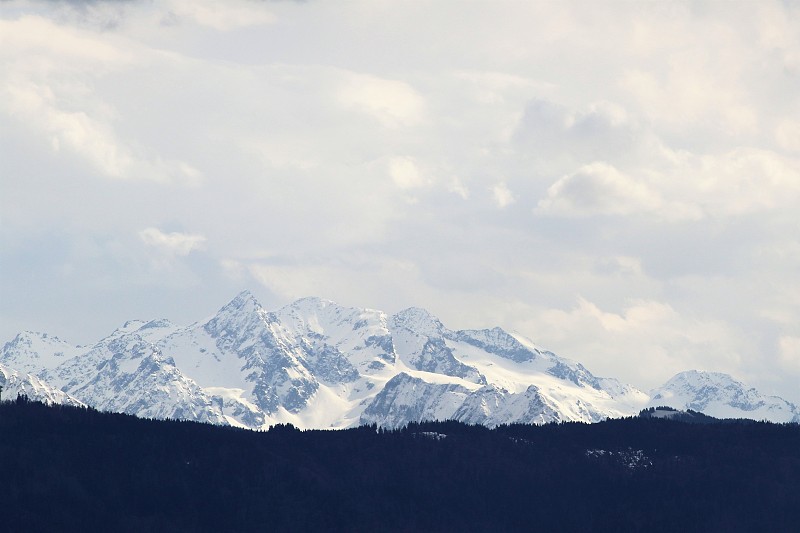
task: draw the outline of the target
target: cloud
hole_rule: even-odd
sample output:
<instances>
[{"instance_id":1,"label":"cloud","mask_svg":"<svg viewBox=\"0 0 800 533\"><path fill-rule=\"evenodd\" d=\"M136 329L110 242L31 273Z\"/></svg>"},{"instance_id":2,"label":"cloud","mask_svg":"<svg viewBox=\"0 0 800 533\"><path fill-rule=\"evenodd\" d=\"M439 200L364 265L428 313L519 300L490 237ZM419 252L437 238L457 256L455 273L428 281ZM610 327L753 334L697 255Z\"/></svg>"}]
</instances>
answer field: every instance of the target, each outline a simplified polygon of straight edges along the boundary
<instances>
[{"instance_id":1,"label":"cloud","mask_svg":"<svg viewBox=\"0 0 800 533\"><path fill-rule=\"evenodd\" d=\"M629 159L637 154L647 145L648 137L632 119L626 109L621 105L607 101L593 101L586 105L574 108L568 107L548 99L536 98L527 103L514 133L514 141L519 145L537 157L555 163L587 163L597 159L618 158Z\"/></svg>"},{"instance_id":2,"label":"cloud","mask_svg":"<svg viewBox=\"0 0 800 533\"><path fill-rule=\"evenodd\" d=\"M709 68L707 64L708 58L687 51L684 56L674 60L673 67L665 79L647 71L636 70L628 73L621 83L635 98L641 107L650 118L664 123L672 127L698 122L710 128L725 130L730 134L739 134L756 128L758 123L757 113L747 104L742 97L731 90L726 80L714 79L715 70ZM719 122L719 126L711 126L715 121Z\"/></svg>"},{"instance_id":3,"label":"cloud","mask_svg":"<svg viewBox=\"0 0 800 533\"><path fill-rule=\"evenodd\" d=\"M196 184L202 172L186 162L141 154L134 144L120 138L116 126L117 112L114 106L96 97L92 88L103 77L137 64L133 52L111 44L90 32L80 32L72 28L66 28L40 17L26 16L14 21L0 21L0 58L5 68L0 69L0 113L10 117L20 129L34 133L55 155L65 152L77 155L89 164L99 175L112 178L139 179L163 182L175 181Z\"/></svg>"},{"instance_id":4,"label":"cloud","mask_svg":"<svg viewBox=\"0 0 800 533\"><path fill-rule=\"evenodd\" d=\"M760 8L740 10L711 10L702 14L694 13L685 5L667 14L654 10L640 13L633 21L637 37L632 44L630 62L619 71L615 84L628 94L624 96L631 109L665 133L685 140L691 138L694 144L716 144L722 139L748 138L757 130L765 117L757 111L757 101L747 78L763 68L766 57L752 41L757 40ZM650 57L659 59L643 63L637 60ZM677 34L684 36L680 44L673 38ZM742 32L747 32L752 38L745 39Z\"/></svg>"},{"instance_id":5,"label":"cloud","mask_svg":"<svg viewBox=\"0 0 800 533\"><path fill-rule=\"evenodd\" d=\"M406 157L393 157L388 161L389 173L396 186L402 189L413 189L426 186L429 182L425 177L412 158Z\"/></svg>"},{"instance_id":6,"label":"cloud","mask_svg":"<svg viewBox=\"0 0 800 533\"><path fill-rule=\"evenodd\" d=\"M722 321L685 316L666 303L653 300L633 300L628 302L620 312L608 311L581 297L577 306L567 311L554 309L541 312L538 318L540 335L537 341L549 346L564 346L563 355L574 354L589 368L602 375L617 375L631 383L644 387L657 387L665 377L687 369L728 371L739 366L748 344Z\"/></svg>"},{"instance_id":7,"label":"cloud","mask_svg":"<svg viewBox=\"0 0 800 533\"><path fill-rule=\"evenodd\" d=\"M661 209L664 203L658 194L641 181L636 180L624 174L605 162L596 162L582 167L573 173L562 177L548 188L547 197L539 202L536 212L546 214L558 214L570 216L610 215L627 215L635 213L644 213Z\"/></svg>"},{"instance_id":8,"label":"cloud","mask_svg":"<svg viewBox=\"0 0 800 533\"><path fill-rule=\"evenodd\" d=\"M516 201L511 191L504 182L500 182L491 188L493 199L498 208L502 209L510 205Z\"/></svg>"},{"instance_id":9,"label":"cloud","mask_svg":"<svg viewBox=\"0 0 800 533\"><path fill-rule=\"evenodd\" d=\"M45 17L34 15L24 15L14 20L0 20L0 57L9 61L17 71L26 67L38 69L56 69L62 66L52 59L65 60L73 64L92 65L97 68L105 69L130 65L136 57L131 52L122 50L114 44L94 35L83 32L76 28L55 23ZM14 61L24 57L27 61Z\"/></svg>"},{"instance_id":10,"label":"cloud","mask_svg":"<svg viewBox=\"0 0 800 533\"><path fill-rule=\"evenodd\" d=\"M666 152L653 159L651 167L633 168L642 175L634 177L606 162L594 162L560 178L548 188L545 198L539 201L535 213L540 214L574 217L601 215L627 216L644 215L674 222L714 217L736 217L777 209L790 209L800 198L800 161L768 150L753 148L738 148L720 154L696 155L685 152Z\"/></svg>"},{"instance_id":11,"label":"cloud","mask_svg":"<svg viewBox=\"0 0 800 533\"><path fill-rule=\"evenodd\" d=\"M131 153L114 138L113 132L108 125L88 115L83 111L64 111L57 106L53 89L49 86L30 83L7 84L0 92L4 104L0 104L5 111L29 128L36 128L49 139L54 152L59 152L62 148L69 149L82 156L101 173L107 176L118 178L129 174L134 162Z\"/></svg>"},{"instance_id":12,"label":"cloud","mask_svg":"<svg viewBox=\"0 0 800 533\"><path fill-rule=\"evenodd\" d=\"M223 4L208 0L172 0L167 3L171 12L180 18L187 18L202 26L208 27L221 31L227 31L254 26L261 26L271 24L276 21L276 17L265 8L260 2L228 1Z\"/></svg>"},{"instance_id":13,"label":"cloud","mask_svg":"<svg viewBox=\"0 0 800 533\"><path fill-rule=\"evenodd\" d=\"M664 174L662 182L665 189L671 188L668 193L688 204L692 204L706 214L714 216L739 216L778 209L793 209L800 198L800 160L780 155L773 151L750 147L740 147L724 153L696 156L680 155L677 163Z\"/></svg>"},{"instance_id":14,"label":"cloud","mask_svg":"<svg viewBox=\"0 0 800 533\"><path fill-rule=\"evenodd\" d=\"M424 117L424 98L410 85L402 81L381 78L373 75L351 73L338 89L338 98L340 103L344 108L363 113L374 118L386 127L391 128L414 126L421 122Z\"/></svg>"},{"instance_id":15,"label":"cloud","mask_svg":"<svg viewBox=\"0 0 800 533\"><path fill-rule=\"evenodd\" d=\"M202 172L186 162L156 158L152 160L135 153L128 145L119 139L109 119L101 112L94 116L83 110L74 111L65 109L62 102L70 97L58 84L37 83L27 80L8 83L0 89L0 111L11 117L22 127L37 133L56 155L64 151L76 154L92 166L101 176L120 179L140 179L159 182L176 182L195 185L202 177Z\"/></svg>"},{"instance_id":16,"label":"cloud","mask_svg":"<svg viewBox=\"0 0 800 533\"><path fill-rule=\"evenodd\" d=\"M448 192L455 194L465 200L469 197L470 191L462 182L457 176L453 176L450 181L447 187Z\"/></svg>"},{"instance_id":17,"label":"cloud","mask_svg":"<svg viewBox=\"0 0 800 533\"><path fill-rule=\"evenodd\" d=\"M180 256L185 256L194 250L202 250L207 239L202 235L177 232L165 233L154 227L148 227L138 233L141 240L147 245L158 249L168 254Z\"/></svg>"}]
</instances>

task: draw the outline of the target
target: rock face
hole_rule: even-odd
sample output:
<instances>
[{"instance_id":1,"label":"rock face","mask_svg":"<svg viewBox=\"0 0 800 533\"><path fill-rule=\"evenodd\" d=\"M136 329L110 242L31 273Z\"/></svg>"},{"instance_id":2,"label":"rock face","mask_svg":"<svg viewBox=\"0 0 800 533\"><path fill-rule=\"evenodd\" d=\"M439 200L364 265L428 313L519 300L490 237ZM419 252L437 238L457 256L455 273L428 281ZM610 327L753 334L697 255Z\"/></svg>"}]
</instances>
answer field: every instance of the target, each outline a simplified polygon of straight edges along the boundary
<instances>
[{"instance_id":1,"label":"rock face","mask_svg":"<svg viewBox=\"0 0 800 533\"><path fill-rule=\"evenodd\" d=\"M378 310L344 307L320 298L304 298L273 312L266 311L249 292L241 293L209 319L182 327L165 320L131 321L91 346L75 347L47 334L25 332L3 346L0 356L7 375L30 381L29 390L40 390L49 401L78 401L97 408L156 418L178 418L257 429L288 422L300 428L342 428L365 423L397 428L412 421L452 419L491 426L507 423L541 423L572 420L589 422L634 414L647 405L648 395L610 378L597 378L581 365L561 358L501 329L451 331L424 309L411 308L390 316Z\"/></svg>"},{"instance_id":2,"label":"rock face","mask_svg":"<svg viewBox=\"0 0 800 533\"><path fill-rule=\"evenodd\" d=\"M727 374L692 370L677 374L661 387L652 390L649 405L654 407L664 405L679 409L690 409L718 418L742 418L780 422L800 422L800 410L795 405L775 396L766 396L736 380Z\"/></svg>"}]
</instances>

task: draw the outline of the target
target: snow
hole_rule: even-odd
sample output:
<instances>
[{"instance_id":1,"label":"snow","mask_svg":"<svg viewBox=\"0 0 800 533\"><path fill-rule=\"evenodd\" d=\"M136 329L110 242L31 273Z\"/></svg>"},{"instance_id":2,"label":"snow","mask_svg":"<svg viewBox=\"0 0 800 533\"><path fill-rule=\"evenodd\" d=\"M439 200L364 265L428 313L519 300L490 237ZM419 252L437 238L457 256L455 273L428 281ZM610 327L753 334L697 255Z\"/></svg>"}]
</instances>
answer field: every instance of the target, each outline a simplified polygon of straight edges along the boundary
<instances>
[{"instance_id":1,"label":"snow","mask_svg":"<svg viewBox=\"0 0 800 533\"><path fill-rule=\"evenodd\" d=\"M43 369L54 368L65 361L81 353L81 348L73 346L55 336L37 332L24 331L4 345L2 362L8 367L25 373L36 374Z\"/></svg>"},{"instance_id":2,"label":"snow","mask_svg":"<svg viewBox=\"0 0 800 533\"><path fill-rule=\"evenodd\" d=\"M600 449L592 449L585 452L586 457L593 459L598 459L606 457L614 459L621 466L628 469L633 470L641 468L649 468L653 466L652 460L647 456L643 450L636 450L629 447L623 450L611 451Z\"/></svg>"},{"instance_id":3,"label":"snow","mask_svg":"<svg viewBox=\"0 0 800 533\"><path fill-rule=\"evenodd\" d=\"M15 399L19 395L27 396L29 399L43 402L49 404L65 404L79 406L85 405L83 403L62 391L47 384L35 376L10 369L0 363L0 386L2 386L2 397L3 401L10 401Z\"/></svg>"},{"instance_id":4,"label":"snow","mask_svg":"<svg viewBox=\"0 0 800 533\"><path fill-rule=\"evenodd\" d=\"M422 432L414 433L415 436L421 436L433 440L437 440L435 441L446 439L447 435L442 433L425 431L426 432Z\"/></svg>"}]
</instances>

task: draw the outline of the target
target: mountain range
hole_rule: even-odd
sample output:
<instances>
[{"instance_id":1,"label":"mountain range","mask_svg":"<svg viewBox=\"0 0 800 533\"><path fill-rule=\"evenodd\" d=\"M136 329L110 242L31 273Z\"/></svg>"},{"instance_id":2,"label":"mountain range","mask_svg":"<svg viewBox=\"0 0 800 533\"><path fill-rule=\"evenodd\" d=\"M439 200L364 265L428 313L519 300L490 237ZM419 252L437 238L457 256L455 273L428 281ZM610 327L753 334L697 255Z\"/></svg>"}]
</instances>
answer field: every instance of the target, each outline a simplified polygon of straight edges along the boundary
<instances>
[{"instance_id":1,"label":"mountain range","mask_svg":"<svg viewBox=\"0 0 800 533\"><path fill-rule=\"evenodd\" d=\"M540 424L558 421L592 422L632 415L649 406L667 405L679 409L690 409L718 417L763 419L778 422L800 422L800 408L780 398L764 395L725 374L695 371L682 372L649 394L612 378L596 377L582 365L543 349L524 337L499 328L453 331L424 309L412 308L390 315L378 310L345 307L321 298L302 298L276 311L266 311L249 291L243 292L209 318L184 327L164 319L130 321L93 345L75 346L47 333L22 332L0 350L0 385L5 399L21 393L44 402L82 405L149 418L174 418L256 429L286 422L303 429L344 428L367 424L396 428L416 421L449 419L492 427L516 422Z\"/></svg>"}]
</instances>

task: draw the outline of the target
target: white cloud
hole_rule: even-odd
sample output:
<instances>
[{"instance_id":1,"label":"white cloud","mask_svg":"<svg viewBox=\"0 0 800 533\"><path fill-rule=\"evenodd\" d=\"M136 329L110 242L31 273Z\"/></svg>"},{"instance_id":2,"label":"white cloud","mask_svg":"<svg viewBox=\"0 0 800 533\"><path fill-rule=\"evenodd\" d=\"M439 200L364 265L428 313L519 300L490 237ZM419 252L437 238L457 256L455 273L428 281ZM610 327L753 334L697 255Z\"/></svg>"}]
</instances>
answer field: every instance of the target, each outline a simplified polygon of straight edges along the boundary
<instances>
[{"instance_id":1,"label":"white cloud","mask_svg":"<svg viewBox=\"0 0 800 533\"><path fill-rule=\"evenodd\" d=\"M51 87L30 83L8 84L0 91L0 98L4 103L0 105L10 115L29 128L36 128L50 140L50 144L57 153L63 146L84 157L104 175L117 178L128 174L133 164L133 158L129 151L116 140L112 130L103 122L91 117L84 111L64 111L57 106L54 92Z\"/></svg>"},{"instance_id":2,"label":"white cloud","mask_svg":"<svg viewBox=\"0 0 800 533\"><path fill-rule=\"evenodd\" d=\"M713 370L736 373L748 344L723 322L684 316L667 303L650 300L631 301L619 312L607 311L581 297L577 306L567 311L554 309L541 312L537 319L539 334L537 340L547 347L562 346L564 355L572 354L588 367L601 375L615 375L642 387L655 387L675 373L689 369Z\"/></svg>"},{"instance_id":3,"label":"white cloud","mask_svg":"<svg viewBox=\"0 0 800 533\"><path fill-rule=\"evenodd\" d=\"M70 152L82 158L102 176L113 178L139 179L164 182L196 183L203 173L183 161L144 156L133 149L134 144L120 138L115 123L118 116L114 106L97 97L93 90L102 77L136 65L141 59L115 39L105 40L90 32L62 26L42 18L27 16L14 21L0 21L0 113L12 118L19 128L32 132L55 153Z\"/></svg>"},{"instance_id":4,"label":"white cloud","mask_svg":"<svg viewBox=\"0 0 800 533\"><path fill-rule=\"evenodd\" d=\"M504 182L496 183L492 188L492 193L493 199L498 208L502 209L517 201L511 191Z\"/></svg>"},{"instance_id":5,"label":"white cloud","mask_svg":"<svg viewBox=\"0 0 800 533\"><path fill-rule=\"evenodd\" d=\"M535 211L540 214L568 216L614 215L618 216L645 215L668 221L698 220L708 217L735 217L772 210L792 208L800 198L800 161L766 150L755 148L737 148L720 154L697 155L682 151L665 151L650 160L652 166L633 169L641 175L635 177L605 162L594 162L560 178L548 188L546 197L540 200Z\"/></svg>"},{"instance_id":6,"label":"white cloud","mask_svg":"<svg viewBox=\"0 0 800 533\"><path fill-rule=\"evenodd\" d=\"M635 18L636 34L634 53L641 54L640 59L658 57L658 61L641 62L634 60L618 75L617 86L628 92L626 100L638 107L637 111L660 128L688 136L699 134L731 138L748 135L759 127L761 118L743 80L745 73L759 61L749 40L742 38L742 20L736 17L742 13L726 12L709 13L705 16L696 16L684 5L666 15L656 10L641 13ZM753 31L752 22L746 21L747 31ZM681 41L674 40L677 34L681 35Z\"/></svg>"},{"instance_id":7,"label":"white cloud","mask_svg":"<svg viewBox=\"0 0 800 533\"><path fill-rule=\"evenodd\" d=\"M704 60L699 61L688 53L676 64L666 80L662 79L650 72L638 70L627 73L623 80L622 85L629 90L644 111L651 119L660 121L672 126L680 126L687 123L720 121L722 128L730 133L741 133L757 128L758 121L756 111L745 103L740 95L732 94L722 81L711 78L713 70L708 68Z\"/></svg>"},{"instance_id":8,"label":"white cloud","mask_svg":"<svg viewBox=\"0 0 800 533\"><path fill-rule=\"evenodd\" d=\"M424 98L410 85L402 81L386 79L371 75L351 73L348 78L340 87L338 91L339 102L346 108L364 113L374 118L388 128L415 126L424 119Z\"/></svg>"},{"instance_id":9,"label":"white cloud","mask_svg":"<svg viewBox=\"0 0 800 533\"><path fill-rule=\"evenodd\" d=\"M199 250L203 249L206 237L202 235L177 232L165 233L154 227L148 227L138 233L139 237L146 245L154 247L169 254L181 256L185 256L194 250Z\"/></svg>"},{"instance_id":10,"label":"white cloud","mask_svg":"<svg viewBox=\"0 0 800 533\"><path fill-rule=\"evenodd\" d=\"M457 176L453 176L450 181L447 187L448 191L466 200L469 196L469 190L462 182Z\"/></svg>"},{"instance_id":11,"label":"white cloud","mask_svg":"<svg viewBox=\"0 0 800 533\"><path fill-rule=\"evenodd\" d=\"M686 203L693 205L707 214L718 216L737 216L783 208L794 208L800 197L800 160L781 156L772 151L750 147L734 149L726 153L685 158L668 172L669 183L665 179L664 188L670 188L669 193Z\"/></svg>"},{"instance_id":12,"label":"white cloud","mask_svg":"<svg viewBox=\"0 0 800 533\"><path fill-rule=\"evenodd\" d=\"M132 55L112 44L72 28L59 25L42 17L25 16L13 21L0 19L0 112L13 118L20 128L37 131L54 151L69 150L82 156L104 175L120 178L131 167L133 159L129 151L119 143L108 123L109 110L93 101L87 107L79 103L87 98L88 86L76 79L75 72L92 71L97 74L132 64Z\"/></svg>"},{"instance_id":13,"label":"white cloud","mask_svg":"<svg viewBox=\"0 0 800 533\"><path fill-rule=\"evenodd\" d=\"M26 15L14 20L0 20L0 58L13 64L16 70L24 67L40 69L55 69L60 67L58 62L64 60L93 66L97 68L101 66L105 69L130 65L135 59L135 55L119 47L113 38L107 40L68 26L57 24L43 16Z\"/></svg>"},{"instance_id":14,"label":"white cloud","mask_svg":"<svg viewBox=\"0 0 800 533\"><path fill-rule=\"evenodd\" d=\"M168 4L170 11L179 17L185 17L191 19L201 26L206 26L221 31L227 31L254 26L260 26L274 23L276 18L273 14L267 11L262 3L237 0L228 0L224 4L207 0L171 0Z\"/></svg>"},{"instance_id":15,"label":"white cloud","mask_svg":"<svg viewBox=\"0 0 800 533\"><path fill-rule=\"evenodd\" d=\"M538 213L585 216L598 214L603 215L625 215L650 212L661 209L664 203L660 196L643 182L629 177L605 162L596 162L582 167L573 173L562 177L548 188L547 197L540 201L537 208Z\"/></svg>"},{"instance_id":16,"label":"white cloud","mask_svg":"<svg viewBox=\"0 0 800 533\"><path fill-rule=\"evenodd\" d=\"M388 161L389 173L396 186L402 189L413 189L426 186L429 182L425 177L413 159L408 157L393 157Z\"/></svg>"}]
</instances>

